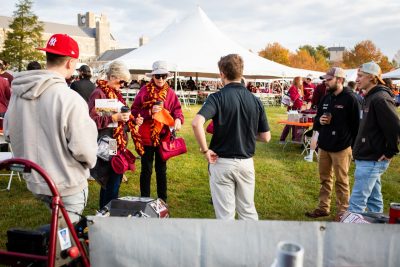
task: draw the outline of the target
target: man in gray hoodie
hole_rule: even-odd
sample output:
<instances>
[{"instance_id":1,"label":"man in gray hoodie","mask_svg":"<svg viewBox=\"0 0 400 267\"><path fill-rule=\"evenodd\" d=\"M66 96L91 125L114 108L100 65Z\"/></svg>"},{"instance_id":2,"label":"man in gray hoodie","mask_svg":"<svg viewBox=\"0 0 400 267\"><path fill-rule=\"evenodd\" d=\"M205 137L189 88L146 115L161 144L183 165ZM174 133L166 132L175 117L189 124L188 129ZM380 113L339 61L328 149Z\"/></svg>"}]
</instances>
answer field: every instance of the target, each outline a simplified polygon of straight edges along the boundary
<instances>
[{"instance_id":1,"label":"man in gray hoodie","mask_svg":"<svg viewBox=\"0 0 400 267\"><path fill-rule=\"evenodd\" d=\"M97 147L97 130L95 124L89 115L87 103L74 91L69 89L64 79L71 77L79 56L79 48L77 42L67 35L63 34L55 34L48 40L46 48L38 48L46 52L47 70L35 70L16 73L12 86L12 95L5 118L5 133L9 136L15 157L25 158L36 163L46 171L52 179L61 195L63 202L72 222L77 222L87 202L89 169L95 166ZM52 195L47 185L38 173L23 174L29 190L46 203L50 204Z\"/></svg>"}]
</instances>

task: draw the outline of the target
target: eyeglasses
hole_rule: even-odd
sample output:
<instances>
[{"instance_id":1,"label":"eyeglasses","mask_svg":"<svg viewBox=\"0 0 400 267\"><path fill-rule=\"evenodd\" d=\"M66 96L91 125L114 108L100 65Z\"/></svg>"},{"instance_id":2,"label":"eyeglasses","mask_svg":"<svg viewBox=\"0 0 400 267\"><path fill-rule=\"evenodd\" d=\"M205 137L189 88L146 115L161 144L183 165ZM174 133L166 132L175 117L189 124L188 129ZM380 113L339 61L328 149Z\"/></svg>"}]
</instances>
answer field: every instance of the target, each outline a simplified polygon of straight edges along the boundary
<instances>
[{"instance_id":1,"label":"eyeglasses","mask_svg":"<svg viewBox=\"0 0 400 267\"><path fill-rule=\"evenodd\" d=\"M168 76L167 74L156 74L153 76L157 79L160 79L161 77L164 81Z\"/></svg>"}]
</instances>

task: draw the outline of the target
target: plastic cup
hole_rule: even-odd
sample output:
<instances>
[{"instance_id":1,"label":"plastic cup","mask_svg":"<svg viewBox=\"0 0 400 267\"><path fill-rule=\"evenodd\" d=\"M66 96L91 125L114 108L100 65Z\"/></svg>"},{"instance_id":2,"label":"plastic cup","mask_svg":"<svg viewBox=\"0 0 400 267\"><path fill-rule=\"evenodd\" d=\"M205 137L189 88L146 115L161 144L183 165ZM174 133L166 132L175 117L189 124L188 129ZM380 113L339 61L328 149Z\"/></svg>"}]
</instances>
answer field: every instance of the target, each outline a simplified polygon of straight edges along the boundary
<instances>
[{"instance_id":1,"label":"plastic cup","mask_svg":"<svg viewBox=\"0 0 400 267\"><path fill-rule=\"evenodd\" d=\"M400 203L392 203L390 204L389 217L389 223L392 224L400 224Z\"/></svg>"},{"instance_id":2,"label":"plastic cup","mask_svg":"<svg viewBox=\"0 0 400 267\"><path fill-rule=\"evenodd\" d=\"M329 112L324 112L323 114L327 119L326 124L330 124L331 122L332 114Z\"/></svg>"}]
</instances>

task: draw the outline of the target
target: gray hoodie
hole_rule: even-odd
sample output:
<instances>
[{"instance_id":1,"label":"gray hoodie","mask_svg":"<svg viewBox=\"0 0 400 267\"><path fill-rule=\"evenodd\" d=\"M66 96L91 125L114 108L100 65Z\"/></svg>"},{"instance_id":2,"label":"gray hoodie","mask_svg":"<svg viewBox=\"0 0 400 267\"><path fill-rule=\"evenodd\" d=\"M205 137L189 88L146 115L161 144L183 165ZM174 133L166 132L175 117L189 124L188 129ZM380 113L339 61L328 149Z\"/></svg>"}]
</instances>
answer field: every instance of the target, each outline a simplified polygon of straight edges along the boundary
<instances>
[{"instance_id":1,"label":"gray hoodie","mask_svg":"<svg viewBox=\"0 0 400 267\"><path fill-rule=\"evenodd\" d=\"M74 91L67 86L64 78L58 73L46 70L22 71L16 75L12 84L12 94L7 112L5 116L5 133L9 136L15 157L28 159L36 163L46 171L55 183L62 197L78 193L86 187L90 169L96 164L97 140L97 127L89 115L87 103ZM36 194L51 195L49 188L39 174L34 172L30 174L24 174L28 189Z\"/></svg>"}]
</instances>

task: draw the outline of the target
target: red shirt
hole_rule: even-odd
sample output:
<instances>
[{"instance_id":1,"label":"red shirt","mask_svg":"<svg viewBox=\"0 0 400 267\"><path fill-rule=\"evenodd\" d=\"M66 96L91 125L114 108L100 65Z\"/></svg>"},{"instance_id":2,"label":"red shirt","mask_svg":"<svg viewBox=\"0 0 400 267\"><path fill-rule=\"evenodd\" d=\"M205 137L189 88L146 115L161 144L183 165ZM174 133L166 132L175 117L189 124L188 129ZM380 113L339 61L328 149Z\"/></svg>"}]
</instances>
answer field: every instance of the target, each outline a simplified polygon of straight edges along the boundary
<instances>
[{"instance_id":1,"label":"red shirt","mask_svg":"<svg viewBox=\"0 0 400 267\"><path fill-rule=\"evenodd\" d=\"M142 124L139 129L139 132L142 138L143 146L152 146L150 135L150 129L153 122L152 116L150 114L149 109L143 107L143 103L149 101L149 97L146 86L143 86L135 98L131 108L131 111L135 119L139 113L144 120ZM182 124L184 123L184 119L183 114L179 100L174 91L169 87L166 98L164 102L163 107L169 111L174 120L178 118L180 119ZM160 134L162 134L166 131L163 129Z\"/></svg>"}]
</instances>

